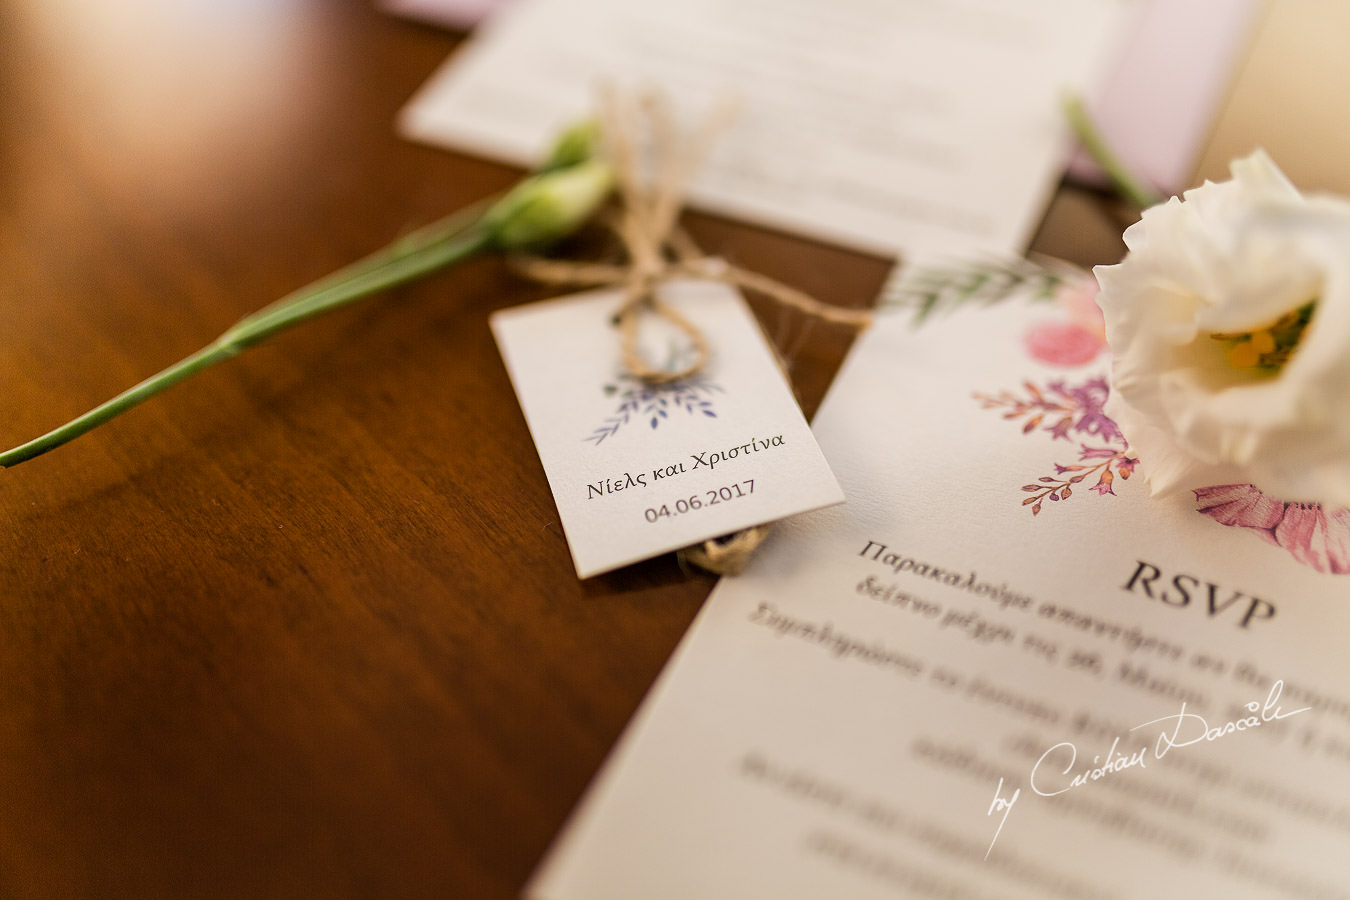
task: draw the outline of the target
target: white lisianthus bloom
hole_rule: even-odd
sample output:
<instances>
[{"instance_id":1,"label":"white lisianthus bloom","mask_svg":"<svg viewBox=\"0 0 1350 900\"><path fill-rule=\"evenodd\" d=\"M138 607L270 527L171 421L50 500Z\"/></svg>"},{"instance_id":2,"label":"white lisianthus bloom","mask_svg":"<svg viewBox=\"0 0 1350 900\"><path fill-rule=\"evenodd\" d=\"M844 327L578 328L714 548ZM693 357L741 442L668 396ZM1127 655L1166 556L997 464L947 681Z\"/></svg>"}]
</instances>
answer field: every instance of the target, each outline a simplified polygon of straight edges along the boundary
<instances>
[{"instance_id":1,"label":"white lisianthus bloom","mask_svg":"<svg viewBox=\"0 0 1350 900\"><path fill-rule=\"evenodd\" d=\"M1262 151L1232 164L1232 181L1206 184L1148 210L1123 234L1129 253L1119 265L1096 267L1107 340L1113 354L1112 393L1106 408L1137 452L1155 495L1226 482L1251 482L1282 500L1350 507L1350 200L1300 194Z\"/></svg>"}]
</instances>

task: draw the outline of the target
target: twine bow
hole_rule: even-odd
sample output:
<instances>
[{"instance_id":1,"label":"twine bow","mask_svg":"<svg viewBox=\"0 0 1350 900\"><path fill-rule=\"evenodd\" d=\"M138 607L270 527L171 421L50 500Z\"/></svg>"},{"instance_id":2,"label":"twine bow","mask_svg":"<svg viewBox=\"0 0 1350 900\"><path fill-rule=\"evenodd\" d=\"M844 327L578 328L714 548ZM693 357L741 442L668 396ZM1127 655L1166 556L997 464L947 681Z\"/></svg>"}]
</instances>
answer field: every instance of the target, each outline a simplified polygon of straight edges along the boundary
<instances>
[{"instance_id":1,"label":"twine bow","mask_svg":"<svg viewBox=\"0 0 1350 900\"><path fill-rule=\"evenodd\" d=\"M578 287L617 286L624 292L614 319L619 330L623 365L629 374L652 384L670 384L692 376L706 366L711 351L699 328L660 298L658 285L676 278L694 278L730 284L764 296L816 319L861 329L873 321L872 311L834 307L770 278L705 255L677 223L688 182L729 118L730 107L721 107L690 135L680 136L668 104L658 97L645 96L634 102L608 93L603 99L603 132L616 179L619 209L608 222L622 242L627 262L618 265L527 256L513 257L512 264L522 275L545 284ZM680 551L682 558L715 574L738 574L769 533L770 522ZM689 338L693 358L681 368L659 368L650 364L642 353L638 337L640 319L646 313L665 320ZM642 177L638 141L648 133L652 144L647 177Z\"/></svg>"}]
</instances>

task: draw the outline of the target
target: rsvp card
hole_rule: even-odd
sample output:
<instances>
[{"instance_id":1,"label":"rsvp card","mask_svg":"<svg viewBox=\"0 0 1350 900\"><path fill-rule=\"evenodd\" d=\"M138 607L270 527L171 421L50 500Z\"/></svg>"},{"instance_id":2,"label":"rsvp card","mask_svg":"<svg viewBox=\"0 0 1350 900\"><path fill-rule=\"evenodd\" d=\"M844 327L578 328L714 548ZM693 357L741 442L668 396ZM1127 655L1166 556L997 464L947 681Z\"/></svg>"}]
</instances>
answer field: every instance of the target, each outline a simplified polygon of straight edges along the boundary
<instances>
[{"instance_id":1,"label":"rsvp card","mask_svg":"<svg viewBox=\"0 0 1350 900\"><path fill-rule=\"evenodd\" d=\"M1247 485L1206 485L1168 500L1152 499L1139 473L1145 465L1103 412L1105 351L1074 297L1059 305L1017 303L936 313L916 328L905 313L886 316L859 340L815 421L816 431L850 502L783 524L740 577L721 581L527 891L536 900L795 898L1346 898L1350 816L1350 578L1344 573L1348 517L1319 519L1301 505L1260 505ZM1273 511L1292 527L1274 529Z\"/></svg>"},{"instance_id":2,"label":"rsvp card","mask_svg":"<svg viewBox=\"0 0 1350 900\"><path fill-rule=\"evenodd\" d=\"M659 284L660 297L700 331L711 349L708 361L695 375L665 384L650 384L624 372L615 318L622 296L618 290L595 291L496 312L489 320L546 472L579 577L583 578L745 528L843 501L843 496L757 324L738 292L718 282L685 280ZM684 368L691 351L689 337L653 318L639 332L646 361L674 372Z\"/></svg>"}]
</instances>

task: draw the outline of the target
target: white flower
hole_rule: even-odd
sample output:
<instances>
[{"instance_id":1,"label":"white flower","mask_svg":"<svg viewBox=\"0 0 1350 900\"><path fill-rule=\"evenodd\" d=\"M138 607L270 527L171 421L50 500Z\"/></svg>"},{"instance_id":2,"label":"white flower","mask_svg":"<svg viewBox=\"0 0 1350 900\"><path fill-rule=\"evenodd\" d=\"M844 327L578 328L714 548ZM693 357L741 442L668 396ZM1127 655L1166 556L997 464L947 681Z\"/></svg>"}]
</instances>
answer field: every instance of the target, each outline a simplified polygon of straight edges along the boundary
<instances>
[{"instance_id":1,"label":"white flower","mask_svg":"<svg viewBox=\"0 0 1350 900\"><path fill-rule=\"evenodd\" d=\"M1350 506L1350 202L1333 197L1301 196L1262 151L1232 164L1232 181L1207 184L1148 210L1123 236L1129 252L1120 265L1096 267L1108 343L1113 351L1112 396L1106 408L1142 459L1142 465L1155 494L1244 480L1283 500Z\"/></svg>"}]
</instances>

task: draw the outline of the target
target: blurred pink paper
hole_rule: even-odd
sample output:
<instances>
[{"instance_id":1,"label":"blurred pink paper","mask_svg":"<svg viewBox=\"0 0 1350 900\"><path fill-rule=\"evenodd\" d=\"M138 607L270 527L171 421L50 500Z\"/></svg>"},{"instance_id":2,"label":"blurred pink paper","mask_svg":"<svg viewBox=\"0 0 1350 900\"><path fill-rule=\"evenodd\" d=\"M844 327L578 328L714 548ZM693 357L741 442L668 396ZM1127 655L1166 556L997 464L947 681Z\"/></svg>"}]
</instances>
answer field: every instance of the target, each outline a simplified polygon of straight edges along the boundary
<instances>
[{"instance_id":1,"label":"blurred pink paper","mask_svg":"<svg viewBox=\"0 0 1350 900\"><path fill-rule=\"evenodd\" d=\"M1095 97L1088 104L1089 111L1112 149L1136 176L1161 191L1173 194L1189 186L1197 156L1206 139L1264 5L1262 0L1143 0L1132 34L1121 44L1120 57ZM1104 184L1098 169L1081 150L1070 163L1069 178L1091 184Z\"/></svg>"},{"instance_id":2,"label":"blurred pink paper","mask_svg":"<svg viewBox=\"0 0 1350 900\"><path fill-rule=\"evenodd\" d=\"M382 0L381 7L384 11L457 30L469 30L505 4L510 0Z\"/></svg>"}]
</instances>

